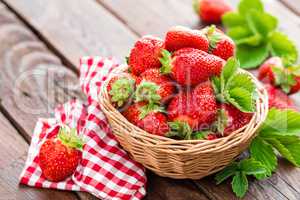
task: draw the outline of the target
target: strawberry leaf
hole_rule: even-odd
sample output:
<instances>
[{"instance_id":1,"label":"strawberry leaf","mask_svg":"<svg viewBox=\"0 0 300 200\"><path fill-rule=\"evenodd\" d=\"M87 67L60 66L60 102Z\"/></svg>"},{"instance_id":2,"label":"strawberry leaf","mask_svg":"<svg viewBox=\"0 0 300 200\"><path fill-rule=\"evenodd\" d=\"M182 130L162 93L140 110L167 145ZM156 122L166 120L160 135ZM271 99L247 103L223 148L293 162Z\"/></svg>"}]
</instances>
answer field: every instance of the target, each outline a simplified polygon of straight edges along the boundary
<instances>
[{"instance_id":1,"label":"strawberry leaf","mask_svg":"<svg viewBox=\"0 0 300 200\"><path fill-rule=\"evenodd\" d=\"M268 113L268 114L267 118L264 123L260 129L260 135L264 137L270 133L284 135L295 135L299 136L300 132L300 123L299 125L300 119L300 113L293 110L287 109L289 110L280 110L272 108Z\"/></svg>"},{"instance_id":2,"label":"strawberry leaf","mask_svg":"<svg viewBox=\"0 0 300 200\"><path fill-rule=\"evenodd\" d=\"M237 172L233 178L232 182L231 183L233 191L236 195L236 196L241 198L242 197L245 195L248 189L248 181L245 173L243 172Z\"/></svg>"},{"instance_id":3,"label":"strawberry leaf","mask_svg":"<svg viewBox=\"0 0 300 200\"><path fill-rule=\"evenodd\" d=\"M259 0L241 0L238 6L238 10L241 15L245 15L251 11L254 10L261 12L264 12L264 7L261 1Z\"/></svg>"},{"instance_id":4,"label":"strawberry leaf","mask_svg":"<svg viewBox=\"0 0 300 200\"><path fill-rule=\"evenodd\" d=\"M276 149L281 155L281 156L285 158L293 164L298 167L300 167L300 140L298 136L283 136L276 134L269 134L269 137L264 139L266 141Z\"/></svg>"},{"instance_id":5,"label":"strawberry leaf","mask_svg":"<svg viewBox=\"0 0 300 200\"><path fill-rule=\"evenodd\" d=\"M235 174L238 170L238 166L237 162L233 162L221 171L216 174L215 179L217 182L217 184L219 184L226 180L228 178L234 175L235 175Z\"/></svg>"},{"instance_id":6,"label":"strawberry leaf","mask_svg":"<svg viewBox=\"0 0 300 200\"><path fill-rule=\"evenodd\" d=\"M244 16L243 16L236 12L228 12L223 15L222 16L222 21L223 25L229 28L235 27L238 26L243 26L245 23L246 22Z\"/></svg>"},{"instance_id":7,"label":"strawberry leaf","mask_svg":"<svg viewBox=\"0 0 300 200\"><path fill-rule=\"evenodd\" d=\"M237 73L236 75L231 78L226 87L226 88L230 90L231 89L236 88L234 87L239 87L243 88L251 93L255 90L255 85L252 80L251 76L245 73Z\"/></svg>"},{"instance_id":8,"label":"strawberry leaf","mask_svg":"<svg viewBox=\"0 0 300 200\"><path fill-rule=\"evenodd\" d=\"M192 135L193 131L189 125L188 123L180 121L175 121L173 122L168 122L168 124L171 130L172 131L168 132L166 136L169 137L175 137L175 136L180 138L181 139L189 140L192 139Z\"/></svg>"},{"instance_id":9,"label":"strawberry leaf","mask_svg":"<svg viewBox=\"0 0 300 200\"><path fill-rule=\"evenodd\" d=\"M226 84L230 78L231 77L236 73L239 67L240 66L238 61L237 60L233 58L229 58L224 67L223 68L222 72L221 73L221 78L222 76L225 82Z\"/></svg>"},{"instance_id":10,"label":"strawberry leaf","mask_svg":"<svg viewBox=\"0 0 300 200\"><path fill-rule=\"evenodd\" d=\"M275 153L271 145L264 141L264 139L259 136L252 141L252 142L250 146L251 157L257 161L258 161L264 165L266 169L266 173L257 175L254 176L258 179L262 179L272 175L272 172L276 169L277 165L277 158Z\"/></svg>"},{"instance_id":11,"label":"strawberry leaf","mask_svg":"<svg viewBox=\"0 0 300 200\"><path fill-rule=\"evenodd\" d=\"M236 87L227 91L226 90L225 97L228 102L229 102L241 111L244 112L254 112L255 109L254 104L255 106L254 102L253 93L251 93L247 90L241 87Z\"/></svg>"},{"instance_id":12,"label":"strawberry leaf","mask_svg":"<svg viewBox=\"0 0 300 200\"><path fill-rule=\"evenodd\" d=\"M246 45L241 45L237 46L237 51L236 55L238 59L240 62L241 68L248 69L255 68L263 62L269 55L269 49L267 44L261 44L263 45L253 47Z\"/></svg>"},{"instance_id":13,"label":"strawberry leaf","mask_svg":"<svg viewBox=\"0 0 300 200\"><path fill-rule=\"evenodd\" d=\"M253 159L245 159L241 161L240 160L239 166L240 170L241 170L247 175L257 175L264 174L266 173L266 169L264 165L261 163Z\"/></svg>"},{"instance_id":14,"label":"strawberry leaf","mask_svg":"<svg viewBox=\"0 0 300 200\"><path fill-rule=\"evenodd\" d=\"M273 16L267 13L265 13L255 10L251 10L247 13L246 18L246 19L250 28L253 33L258 34L265 38L276 29L278 23L277 19Z\"/></svg>"},{"instance_id":15,"label":"strawberry leaf","mask_svg":"<svg viewBox=\"0 0 300 200\"><path fill-rule=\"evenodd\" d=\"M272 56L278 56L282 58L283 60L284 65L290 65L294 64L297 60L298 56L298 52L296 47L294 43L284 34L280 32L276 31L270 37L270 47Z\"/></svg>"}]
</instances>

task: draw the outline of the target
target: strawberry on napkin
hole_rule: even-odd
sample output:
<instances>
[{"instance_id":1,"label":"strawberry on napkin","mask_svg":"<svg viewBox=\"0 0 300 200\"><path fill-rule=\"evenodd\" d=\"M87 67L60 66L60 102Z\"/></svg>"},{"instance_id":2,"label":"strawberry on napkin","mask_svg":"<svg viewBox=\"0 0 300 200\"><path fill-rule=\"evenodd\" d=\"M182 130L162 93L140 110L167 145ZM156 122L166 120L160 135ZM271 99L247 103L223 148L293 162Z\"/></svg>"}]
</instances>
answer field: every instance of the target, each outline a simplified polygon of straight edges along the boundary
<instances>
[{"instance_id":1,"label":"strawberry on napkin","mask_svg":"<svg viewBox=\"0 0 300 200\"><path fill-rule=\"evenodd\" d=\"M106 59L101 57L87 57L80 60L80 82L83 92L88 96L88 102L85 104L77 100L73 100L57 107L55 111L55 117L50 119L39 119L37 123L34 131L25 166L20 177L20 183L35 187L50 188L64 190L81 191L85 191L90 193L101 199L141 199L146 193L145 189L146 179L144 168L139 164L131 159L124 150L120 148L115 137L112 133L108 123L97 102L97 97L99 93L101 84L105 81L112 69L117 66L117 62L111 58ZM55 182L48 181L44 176L39 165L39 151L41 146L46 139L54 138L58 134L61 127L75 128L77 132L85 142L82 152L82 157L80 162L72 176L63 181Z\"/></svg>"}]
</instances>

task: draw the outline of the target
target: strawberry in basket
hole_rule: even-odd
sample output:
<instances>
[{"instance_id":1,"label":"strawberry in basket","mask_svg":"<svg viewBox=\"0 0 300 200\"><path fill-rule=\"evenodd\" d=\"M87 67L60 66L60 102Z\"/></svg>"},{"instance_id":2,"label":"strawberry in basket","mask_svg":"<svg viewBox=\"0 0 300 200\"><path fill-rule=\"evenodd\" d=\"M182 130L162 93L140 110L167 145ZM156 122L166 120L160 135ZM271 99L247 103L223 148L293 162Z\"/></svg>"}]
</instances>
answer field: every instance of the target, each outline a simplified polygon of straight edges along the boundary
<instances>
[{"instance_id":1,"label":"strawberry in basket","mask_svg":"<svg viewBox=\"0 0 300 200\"><path fill-rule=\"evenodd\" d=\"M135 95L137 103L138 102L144 101L161 104L165 103L172 97L175 92L175 84L171 79L171 78L165 75L160 72L160 69L156 68L152 68L143 72L137 79L136 84L137 86Z\"/></svg>"},{"instance_id":2,"label":"strawberry in basket","mask_svg":"<svg viewBox=\"0 0 300 200\"><path fill-rule=\"evenodd\" d=\"M209 51L210 53L219 57L225 60L226 60L231 57L234 56L235 52L235 45L232 39L221 31L221 30L218 29L213 25L210 26L205 28L202 31L207 37L209 41Z\"/></svg>"},{"instance_id":3,"label":"strawberry in basket","mask_svg":"<svg viewBox=\"0 0 300 200\"><path fill-rule=\"evenodd\" d=\"M129 74L123 74L122 76L114 77L110 80L107 86L107 90L110 96L111 101L115 107L120 107L124 105L126 103L131 100L133 94L135 89L135 81L133 76Z\"/></svg>"},{"instance_id":4,"label":"strawberry in basket","mask_svg":"<svg viewBox=\"0 0 300 200\"><path fill-rule=\"evenodd\" d=\"M47 139L42 145L40 149L39 156L39 164L43 174L46 179L56 182L64 180L68 177L73 174L81 159L81 151L83 147L83 140L77 136L76 128L69 130L65 127L61 127L56 138Z\"/></svg>"},{"instance_id":5,"label":"strawberry in basket","mask_svg":"<svg viewBox=\"0 0 300 200\"><path fill-rule=\"evenodd\" d=\"M167 33L164 40L151 36L145 36L138 40L131 51L128 62L131 79L118 78L119 79L110 81L116 86L108 88L112 103L115 101L115 107L121 106L127 101L129 106L122 113L128 121L152 134L183 139L197 139L200 134L203 139L214 139L227 135L249 123L255 110L255 87L249 74L238 72L239 64L234 58L228 58L234 55L235 47L231 39L213 26L198 31L183 27L177 26L171 28ZM135 86L133 86L131 78L135 80Z\"/></svg>"},{"instance_id":6,"label":"strawberry in basket","mask_svg":"<svg viewBox=\"0 0 300 200\"><path fill-rule=\"evenodd\" d=\"M164 42L159 38L151 36L145 36L136 42L132 50L131 51L128 59L128 63L130 67L131 72L135 75L139 75L145 71L150 68L160 68L161 65L159 59L161 55L161 50L164 46Z\"/></svg>"},{"instance_id":7,"label":"strawberry in basket","mask_svg":"<svg viewBox=\"0 0 300 200\"><path fill-rule=\"evenodd\" d=\"M293 94L299 91L300 89L300 66L296 66L284 67L282 61L280 57L271 57L263 63L259 69L259 74L258 78L264 82L280 88L286 93L289 94Z\"/></svg>"},{"instance_id":8,"label":"strawberry in basket","mask_svg":"<svg viewBox=\"0 0 300 200\"><path fill-rule=\"evenodd\" d=\"M172 54L166 50L163 50L162 55L163 56L160 60L162 64L162 68L161 69L162 73L166 74L170 74L175 81L181 85L186 86L195 86L200 83L208 80L212 76L219 75L225 62L224 60L216 56L207 53L198 49L190 48L184 48L176 51Z\"/></svg>"},{"instance_id":9,"label":"strawberry in basket","mask_svg":"<svg viewBox=\"0 0 300 200\"><path fill-rule=\"evenodd\" d=\"M198 30L192 30L188 28L181 26L176 26L171 28L170 28L166 35L165 40L165 47L168 51L172 52L180 49L189 47L192 48L198 49L203 51L208 52L209 46L209 42L206 36L203 34Z\"/></svg>"},{"instance_id":10,"label":"strawberry in basket","mask_svg":"<svg viewBox=\"0 0 300 200\"><path fill-rule=\"evenodd\" d=\"M135 103L127 108L122 114L126 117L128 121L141 128L150 133L163 136L169 131L169 127L167 123L167 117L162 113L164 112L163 108L157 105L153 104L148 104L144 102L138 102L140 103Z\"/></svg>"},{"instance_id":11,"label":"strawberry in basket","mask_svg":"<svg viewBox=\"0 0 300 200\"><path fill-rule=\"evenodd\" d=\"M217 106L215 97L214 92L212 86L210 82L204 82L195 87L191 92L183 92L178 95L172 99L168 107L168 117L170 121L177 121L186 122L191 128L195 130L199 129L199 127L204 126L208 126L215 121L217 112Z\"/></svg>"}]
</instances>

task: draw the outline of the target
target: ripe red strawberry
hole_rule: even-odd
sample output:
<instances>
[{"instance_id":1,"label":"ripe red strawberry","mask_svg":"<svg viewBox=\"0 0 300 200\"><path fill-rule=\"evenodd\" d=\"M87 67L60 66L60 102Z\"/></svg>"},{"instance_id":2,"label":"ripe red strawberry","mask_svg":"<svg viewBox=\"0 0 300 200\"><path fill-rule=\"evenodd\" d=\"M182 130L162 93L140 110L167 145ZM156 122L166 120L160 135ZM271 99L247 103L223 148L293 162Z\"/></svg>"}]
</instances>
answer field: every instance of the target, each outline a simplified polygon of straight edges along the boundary
<instances>
[{"instance_id":1,"label":"ripe red strawberry","mask_svg":"<svg viewBox=\"0 0 300 200\"><path fill-rule=\"evenodd\" d=\"M213 89L211 83L207 81L196 86L192 91L182 92L173 98L169 104L167 109L168 113L168 117L170 121L179 121L188 123L191 128L195 130L207 128L215 121L217 112L217 106L215 97Z\"/></svg>"},{"instance_id":2,"label":"ripe red strawberry","mask_svg":"<svg viewBox=\"0 0 300 200\"><path fill-rule=\"evenodd\" d=\"M129 74L124 74L124 75L117 77L117 76L112 78L109 82L107 86L107 89L108 93L110 96L111 101L115 107L120 107L124 105L125 103L129 101L132 96L134 92L135 86L135 81L133 77Z\"/></svg>"},{"instance_id":3,"label":"ripe red strawberry","mask_svg":"<svg viewBox=\"0 0 300 200\"><path fill-rule=\"evenodd\" d=\"M223 14L232 10L231 6L227 4L224 0L194 0L193 5L195 11L204 22L209 23L221 23L221 19Z\"/></svg>"},{"instance_id":4,"label":"ripe red strawberry","mask_svg":"<svg viewBox=\"0 0 300 200\"><path fill-rule=\"evenodd\" d=\"M136 42L132 50L128 59L128 63L130 67L131 72L135 75L139 75L146 70L150 68L159 68L161 65L159 59L161 55L161 50L164 46L164 45L163 41L159 38L158 38L151 36L144 36Z\"/></svg>"},{"instance_id":5,"label":"ripe red strawberry","mask_svg":"<svg viewBox=\"0 0 300 200\"><path fill-rule=\"evenodd\" d=\"M283 65L282 61L280 57L271 57L262 64L259 69L259 73L258 76L259 80L260 80L266 83L275 84L275 75L273 71L272 70L273 67L276 67L280 69L283 69Z\"/></svg>"},{"instance_id":6,"label":"ripe red strawberry","mask_svg":"<svg viewBox=\"0 0 300 200\"><path fill-rule=\"evenodd\" d=\"M243 127L249 123L252 118L253 114L254 113L246 113L242 112L231 104L223 104L219 106L219 114L217 122L218 126L217 131L226 136L239 129Z\"/></svg>"},{"instance_id":7,"label":"ripe red strawberry","mask_svg":"<svg viewBox=\"0 0 300 200\"><path fill-rule=\"evenodd\" d=\"M181 26L175 26L170 29L167 33L165 39L165 47L167 50L172 52L183 48L189 47L199 49L208 52L209 44L209 42L205 35L203 34L198 30L194 30Z\"/></svg>"},{"instance_id":8,"label":"ripe red strawberry","mask_svg":"<svg viewBox=\"0 0 300 200\"><path fill-rule=\"evenodd\" d=\"M162 108L156 105L147 104L144 102L140 102L132 105L127 108L128 109L123 112L123 114L127 120L135 125L148 132L155 135L165 136L169 130L169 127L167 123L167 118L162 112Z\"/></svg>"},{"instance_id":9,"label":"ripe red strawberry","mask_svg":"<svg viewBox=\"0 0 300 200\"><path fill-rule=\"evenodd\" d=\"M39 154L39 164L41 168L43 174L47 180L56 182L64 180L68 177L73 174L76 168L80 161L82 154L80 150L83 146L83 141L77 136L76 129L72 129L69 131L66 130L66 128L61 128L57 137L58 138L47 139L42 145Z\"/></svg>"},{"instance_id":10,"label":"ripe red strawberry","mask_svg":"<svg viewBox=\"0 0 300 200\"><path fill-rule=\"evenodd\" d=\"M225 34L220 30L218 29L213 25L209 27L207 27L201 31L207 36L207 37L209 41L209 53L210 53L219 57L225 60L226 60L229 58L234 56L235 52L235 45L232 39Z\"/></svg>"},{"instance_id":11,"label":"ripe red strawberry","mask_svg":"<svg viewBox=\"0 0 300 200\"><path fill-rule=\"evenodd\" d=\"M265 87L268 93L269 99L269 108L286 109L292 109L296 110L296 107L293 101L283 92L279 89L276 88L269 84L266 84Z\"/></svg>"},{"instance_id":12,"label":"ripe red strawberry","mask_svg":"<svg viewBox=\"0 0 300 200\"><path fill-rule=\"evenodd\" d=\"M292 94L298 92L300 89L300 67L298 66L286 67L286 69L283 65L281 58L277 57L271 57L260 66L258 76L259 80L264 81L262 82L268 83L274 86L280 87L284 92L288 94Z\"/></svg>"},{"instance_id":13,"label":"ripe red strawberry","mask_svg":"<svg viewBox=\"0 0 300 200\"><path fill-rule=\"evenodd\" d=\"M175 83L168 76L161 74L160 70L156 68L151 68L153 69L149 69L142 73L140 77L138 77L137 82L137 87L135 95L137 101L146 101L154 103L165 103L172 98L176 88L175 87Z\"/></svg>"},{"instance_id":14,"label":"ripe red strawberry","mask_svg":"<svg viewBox=\"0 0 300 200\"><path fill-rule=\"evenodd\" d=\"M211 76L220 75L223 66L224 66L225 62L224 60L216 56L207 53L198 49L190 48L184 48L174 52L173 56L166 50L162 51L163 56L160 60L163 65L161 69L162 73L168 74L169 73L176 82L184 86L194 86L200 83L208 80Z\"/></svg>"}]
</instances>

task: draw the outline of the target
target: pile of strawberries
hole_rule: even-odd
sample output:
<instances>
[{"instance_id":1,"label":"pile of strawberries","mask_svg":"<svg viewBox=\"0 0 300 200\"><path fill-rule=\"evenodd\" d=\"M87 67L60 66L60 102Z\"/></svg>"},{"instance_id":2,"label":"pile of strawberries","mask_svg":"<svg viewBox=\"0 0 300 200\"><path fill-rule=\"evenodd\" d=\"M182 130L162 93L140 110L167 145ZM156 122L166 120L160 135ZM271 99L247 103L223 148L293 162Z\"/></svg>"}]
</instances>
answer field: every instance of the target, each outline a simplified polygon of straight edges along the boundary
<instances>
[{"instance_id":1,"label":"pile of strawberries","mask_svg":"<svg viewBox=\"0 0 300 200\"><path fill-rule=\"evenodd\" d=\"M258 79L264 83L269 95L269 107L274 107L278 109L292 109L296 110L296 107L293 101L288 96L296 93L300 91L300 66L285 66L281 58L279 57L271 57L264 62L259 68Z\"/></svg>"},{"instance_id":2,"label":"pile of strawberries","mask_svg":"<svg viewBox=\"0 0 300 200\"><path fill-rule=\"evenodd\" d=\"M129 66L128 73L121 75L110 80L107 86L107 90L110 96L112 104L125 116L129 122L152 134L180 139L215 139L229 134L233 131L242 127L249 122L253 114L252 112L243 112L235 106L225 101L216 92L216 86L212 83L212 79L220 76L227 60L233 59L235 48L234 42L220 30L213 26L205 28L201 30L193 30L179 26L171 28L167 33L164 40L153 36L144 36L137 41L131 51L127 61Z\"/></svg>"}]
</instances>

